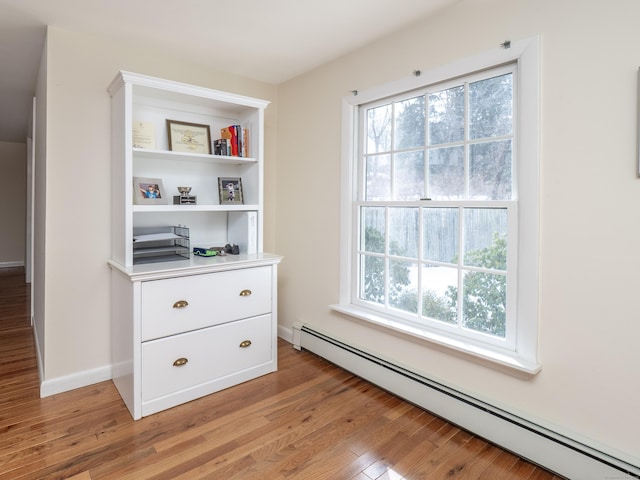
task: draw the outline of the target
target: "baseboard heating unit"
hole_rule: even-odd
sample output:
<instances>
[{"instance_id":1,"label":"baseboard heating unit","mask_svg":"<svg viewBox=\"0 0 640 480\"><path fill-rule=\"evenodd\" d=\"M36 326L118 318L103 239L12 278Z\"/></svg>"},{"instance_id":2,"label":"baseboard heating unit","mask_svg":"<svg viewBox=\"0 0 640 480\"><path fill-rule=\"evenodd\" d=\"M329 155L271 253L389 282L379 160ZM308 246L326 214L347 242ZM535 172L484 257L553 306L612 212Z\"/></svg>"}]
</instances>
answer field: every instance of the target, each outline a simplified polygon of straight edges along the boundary
<instances>
[{"instance_id":1,"label":"baseboard heating unit","mask_svg":"<svg viewBox=\"0 0 640 480\"><path fill-rule=\"evenodd\" d=\"M328 336L305 325L295 324L293 331L294 347L312 352L366 380L450 422L559 475L574 480L640 479L640 468L536 424L434 381Z\"/></svg>"}]
</instances>

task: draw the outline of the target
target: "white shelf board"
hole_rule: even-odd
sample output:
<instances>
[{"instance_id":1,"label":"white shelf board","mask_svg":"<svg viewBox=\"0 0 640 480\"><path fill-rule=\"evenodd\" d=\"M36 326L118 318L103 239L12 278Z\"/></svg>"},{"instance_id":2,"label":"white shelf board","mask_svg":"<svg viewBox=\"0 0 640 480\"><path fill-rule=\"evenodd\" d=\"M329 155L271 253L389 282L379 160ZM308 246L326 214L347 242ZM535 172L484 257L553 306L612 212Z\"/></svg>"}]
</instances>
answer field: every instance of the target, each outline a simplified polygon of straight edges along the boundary
<instances>
[{"instance_id":1,"label":"white shelf board","mask_svg":"<svg viewBox=\"0 0 640 480\"><path fill-rule=\"evenodd\" d=\"M225 156L183 152L179 152L164 150L155 150L149 149L133 148L134 157L139 158L150 158L157 159L178 160L196 162L203 162L215 164L228 164L239 165L256 163L258 159L251 157Z\"/></svg>"},{"instance_id":2,"label":"white shelf board","mask_svg":"<svg viewBox=\"0 0 640 480\"><path fill-rule=\"evenodd\" d=\"M257 211L261 210L258 204L244 204L242 205L133 205L131 210L135 213L146 213L155 212L159 213L164 212L226 212L249 211Z\"/></svg>"}]
</instances>

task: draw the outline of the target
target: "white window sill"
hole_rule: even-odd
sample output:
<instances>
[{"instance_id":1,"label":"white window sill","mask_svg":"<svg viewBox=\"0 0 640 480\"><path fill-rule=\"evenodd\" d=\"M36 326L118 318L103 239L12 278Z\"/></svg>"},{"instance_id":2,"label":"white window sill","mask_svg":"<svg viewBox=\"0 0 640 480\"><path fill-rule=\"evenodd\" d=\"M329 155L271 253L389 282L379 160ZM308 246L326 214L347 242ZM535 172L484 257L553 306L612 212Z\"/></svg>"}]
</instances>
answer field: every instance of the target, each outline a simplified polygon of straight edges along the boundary
<instances>
[{"instance_id":1,"label":"white window sill","mask_svg":"<svg viewBox=\"0 0 640 480\"><path fill-rule=\"evenodd\" d=\"M388 328L401 333L411 336L470 355L515 371L529 375L534 375L540 372L542 367L539 363L523 357L514 352L503 352L480 346L461 339L455 338L430 330L410 326L382 316L372 311L352 305L335 304L329 306L334 311Z\"/></svg>"}]
</instances>

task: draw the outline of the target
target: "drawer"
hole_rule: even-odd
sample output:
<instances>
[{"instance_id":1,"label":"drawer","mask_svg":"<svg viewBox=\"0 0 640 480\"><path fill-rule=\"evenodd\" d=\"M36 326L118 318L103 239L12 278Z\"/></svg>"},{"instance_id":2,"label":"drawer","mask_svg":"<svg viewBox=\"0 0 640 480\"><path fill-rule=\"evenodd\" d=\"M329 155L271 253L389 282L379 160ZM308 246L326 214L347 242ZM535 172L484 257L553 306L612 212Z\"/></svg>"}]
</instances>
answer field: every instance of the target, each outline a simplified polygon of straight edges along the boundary
<instances>
[{"instance_id":1,"label":"drawer","mask_svg":"<svg viewBox=\"0 0 640 480\"><path fill-rule=\"evenodd\" d=\"M272 292L271 278L272 272L271 266L245 269L143 282L142 287L142 341L150 340L207 327L271 312Z\"/></svg>"},{"instance_id":2,"label":"drawer","mask_svg":"<svg viewBox=\"0 0 640 480\"><path fill-rule=\"evenodd\" d=\"M142 347L142 398L143 402L167 395L214 380L269 362L272 358L272 329L271 314L261 316L144 343Z\"/></svg>"}]
</instances>

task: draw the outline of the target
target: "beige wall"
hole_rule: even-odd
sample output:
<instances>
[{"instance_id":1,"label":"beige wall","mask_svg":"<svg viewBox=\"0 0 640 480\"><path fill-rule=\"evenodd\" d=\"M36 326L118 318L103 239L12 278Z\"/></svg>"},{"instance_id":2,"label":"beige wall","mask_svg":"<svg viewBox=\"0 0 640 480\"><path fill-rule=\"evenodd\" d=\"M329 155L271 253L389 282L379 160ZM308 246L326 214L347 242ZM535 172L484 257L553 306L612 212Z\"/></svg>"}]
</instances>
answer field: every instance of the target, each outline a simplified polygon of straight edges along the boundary
<instances>
[{"instance_id":1,"label":"beige wall","mask_svg":"<svg viewBox=\"0 0 640 480\"><path fill-rule=\"evenodd\" d=\"M22 266L25 262L26 223L27 159L26 143L0 142L0 266Z\"/></svg>"},{"instance_id":2,"label":"beige wall","mask_svg":"<svg viewBox=\"0 0 640 480\"><path fill-rule=\"evenodd\" d=\"M273 86L189 65L155 50L143 50L56 28L48 28L46 60L40 70L46 68L46 153L42 152L40 173L46 170L46 199L37 203L36 217L46 207L46 217L38 232L44 243L36 253L36 263L44 257L44 264L37 269L35 282L46 287L38 293L35 319L46 382L55 382L88 371L108 368L110 364L110 272L107 261L110 257L110 99L106 89L120 69L218 89L273 101L277 89ZM270 185L267 190L265 248L272 250L275 244L273 194L275 167L275 103L267 108L265 120L267 126L265 172Z\"/></svg>"},{"instance_id":3,"label":"beige wall","mask_svg":"<svg viewBox=\"0 0 640 480\"><path fill-rule=\"evenodd\" d=\"M276 218L277 252L286 257L280 268L280 325L289 329L296 320L306 322L497 405L616 454L636 464L640 463L638 390L640 383L640 318L637 301L640 260L640 180L637 176L637 70L640 63L639 3L635 0L603 2L579 0L466 0L430 19L279 86L278 93L278 146ZM339 301L339 216L341 98L354 89L363 90L408 76L416 69L425 70L495 48L506 40L518 40L540 34L542 39L541 70L541 157L539 350L543 371L534 378L524 380L427 344L381 330L331 312L328 306Z\"/></svg>"}]
</instances>

